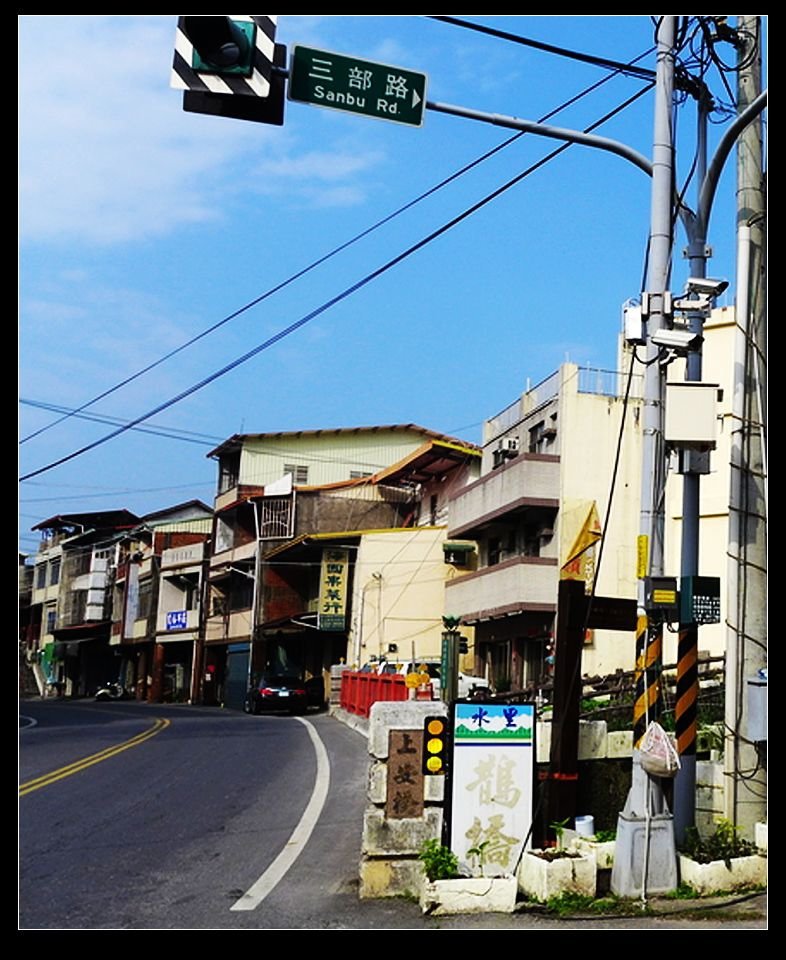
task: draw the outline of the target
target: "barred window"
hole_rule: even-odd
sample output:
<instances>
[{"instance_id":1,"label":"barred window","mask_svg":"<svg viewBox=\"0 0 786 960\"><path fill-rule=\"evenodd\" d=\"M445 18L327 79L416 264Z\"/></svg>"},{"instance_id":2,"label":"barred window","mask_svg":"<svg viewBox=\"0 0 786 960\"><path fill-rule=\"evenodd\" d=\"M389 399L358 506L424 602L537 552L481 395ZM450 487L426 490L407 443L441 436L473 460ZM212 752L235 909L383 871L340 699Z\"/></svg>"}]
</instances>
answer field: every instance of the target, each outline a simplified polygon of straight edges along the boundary
<instances>
[{"instance_id":1,"label":"barred window","mask_svg":"<svg viewBox=\"0 0 786 960\"><path fill-rule=\"evenodd\" d=\"M295 464L288 464L284 463L284 474L292 474L294 484L303 485L308 484L309 469L307 465Z\"/></svg>"}]
</instances>

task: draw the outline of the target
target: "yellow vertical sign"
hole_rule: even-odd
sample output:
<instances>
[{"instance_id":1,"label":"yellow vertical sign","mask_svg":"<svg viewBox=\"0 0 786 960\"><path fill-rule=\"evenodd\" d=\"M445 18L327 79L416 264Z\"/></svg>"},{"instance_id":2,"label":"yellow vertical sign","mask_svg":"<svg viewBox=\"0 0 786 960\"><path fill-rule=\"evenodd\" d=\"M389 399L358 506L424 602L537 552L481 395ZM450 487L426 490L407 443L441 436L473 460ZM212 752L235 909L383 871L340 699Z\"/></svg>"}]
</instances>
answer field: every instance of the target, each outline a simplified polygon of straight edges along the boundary
<instances>
[{"instance_id":1,"label":"yellow vertical sign","mask_svg":"<svg viewBox=\"0 0 786 960\"><path fill-rule=\"evenodd\" d=\"M345 630L347 581L348 577L349 551L330 548L323 551L320 581L318 624L320 630L341 631Z\"/></svg>"},{"instance_id":2,"label":"yellow vertical sign","mask_svg":"<svg viewBox=\"0 0 786 960\"><path fill-rule=\"evenodd\" d=\"M643 579L647 576L648 568L649 536L643 534L638 536L637 541L637 579Z\"/></svg>"}]
</instances>

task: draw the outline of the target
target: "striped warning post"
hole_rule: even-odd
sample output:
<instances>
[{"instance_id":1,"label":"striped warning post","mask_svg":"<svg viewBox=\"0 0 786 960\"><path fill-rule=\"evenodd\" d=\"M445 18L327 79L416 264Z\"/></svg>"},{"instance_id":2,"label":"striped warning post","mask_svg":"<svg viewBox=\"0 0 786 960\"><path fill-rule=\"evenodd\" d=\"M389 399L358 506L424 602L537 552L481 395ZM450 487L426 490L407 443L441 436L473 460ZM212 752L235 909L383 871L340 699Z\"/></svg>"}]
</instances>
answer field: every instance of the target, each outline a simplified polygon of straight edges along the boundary
<instances>
[{"instance_id":1,"label":"striped warning post","mask_svg":"<svg viewBox=\"0 0 786 960\"><path fill-rule=\"evenodd\" d=\"M660 693L660 680L662 660L662 625L651 624L646 616L640 616L637 623L636 640L637 658L634 677L635 681L633 744L637 748L644 736L648 723L652 720L658 719L661 704Z\"/></svg>"},{"instance_id":2,"label":"striped warning post","mask_svg":"<svg viewBox=\"0 0 786 960\"><path fill-rule=\"evenodd\" d=\"M252 73L248 77L223 74L219 75L197 71L193 68L194 48L184 29L184 17L179 17L175 43L175 50L170 83L173 88L215 94L234 94L267 98L270 92L270 81L274 61L275 39L277 16L232 15L232 21L252 22L255 26L254 35L254 56Z\"/></svg>"},{"instance_id":3,"label":"striped warning post","mask_svg":"<svg viewBox=\"0 0 786 960\"><path fill-rule=\"evenodd\" d=\"M678 647L677 680L675 710L675 730L678 753L682 756L695 754L697 746L698 665L698 630L695 624L680 628Z\"/></svg>"}]
</instances>

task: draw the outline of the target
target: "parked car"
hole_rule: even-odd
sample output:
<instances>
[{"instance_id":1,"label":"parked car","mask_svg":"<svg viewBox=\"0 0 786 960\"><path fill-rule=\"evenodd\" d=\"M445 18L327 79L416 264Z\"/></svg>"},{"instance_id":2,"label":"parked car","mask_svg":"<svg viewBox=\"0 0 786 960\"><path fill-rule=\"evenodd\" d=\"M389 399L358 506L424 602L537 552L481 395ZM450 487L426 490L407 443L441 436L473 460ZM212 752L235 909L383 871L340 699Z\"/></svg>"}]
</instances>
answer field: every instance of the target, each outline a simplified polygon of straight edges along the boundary
<instances>
[{"instance_id":1,"label":"parked car","mask_svg":"<svg viewBox=\"0 0 786 960\"><path fill-rule=\"evenodd\" d=\"M305 713L308 706L308 696L304 681L295 675L284 675L266 674L259 677L255 683L249 690L245 698L244 707L245 712L255 714L266 712L285 711L291 713Z\"/></svg>"},{"instance_id":2,"label":"parked car","mask_svg":"<svg viewBox=\"0 0 786 960\"><path fill-rule=\"evenodd\" d=\"M441 686L441 660L425 658L404 662L381 661L374 665L376 672L383 674L401 674L406 675L413 672L420 672L422 668L430 677L434 699L439 699ZM458 698L464 699L481 690L491 693L489 683L485 678L466 674L460 671L458 681Z\"/></svg>"}]
</instances>

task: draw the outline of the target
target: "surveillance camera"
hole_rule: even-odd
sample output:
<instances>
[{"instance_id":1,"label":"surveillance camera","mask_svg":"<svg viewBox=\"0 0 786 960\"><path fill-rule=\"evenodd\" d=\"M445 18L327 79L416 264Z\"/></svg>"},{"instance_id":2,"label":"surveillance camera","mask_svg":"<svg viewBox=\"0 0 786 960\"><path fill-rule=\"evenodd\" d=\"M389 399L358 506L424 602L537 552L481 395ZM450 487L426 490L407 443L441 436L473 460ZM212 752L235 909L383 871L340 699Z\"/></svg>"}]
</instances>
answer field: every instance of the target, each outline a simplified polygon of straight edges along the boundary
<instances>
[{"instance_id":1,"label":"surveillance camera","mask_svg":"<svg viewBox=\"0 0 786 960\"><path fill-rule=\"evenodd\" d=\"M651 342L660 347L668 348L680 352L685 352L698 349L703 339L700 334L688 330L674 329L659 329L651 334L650 338Z\"/></svg>"},{"instance_id":2,"label":"surveillance camera","mask_svg":"<svg viewBox=\"0 0 786 960\"><path fill-rule=\"evenodd\" d=\"M692 277L688 279L686 286L687 292L691 293L702 294L712 298L717 297L727 289L729 285L728 281L706 278Z\"/></svg>"}]
</instances>

